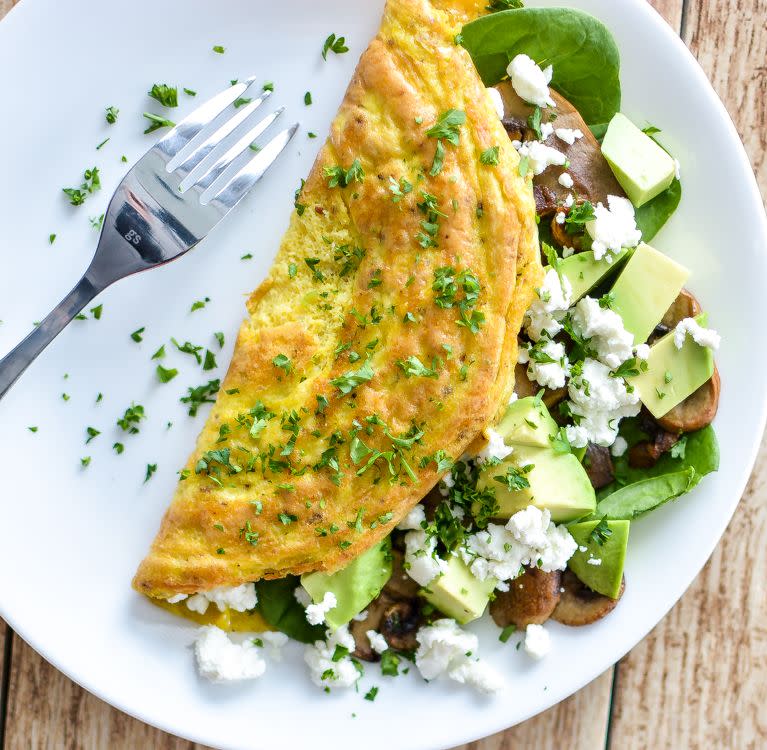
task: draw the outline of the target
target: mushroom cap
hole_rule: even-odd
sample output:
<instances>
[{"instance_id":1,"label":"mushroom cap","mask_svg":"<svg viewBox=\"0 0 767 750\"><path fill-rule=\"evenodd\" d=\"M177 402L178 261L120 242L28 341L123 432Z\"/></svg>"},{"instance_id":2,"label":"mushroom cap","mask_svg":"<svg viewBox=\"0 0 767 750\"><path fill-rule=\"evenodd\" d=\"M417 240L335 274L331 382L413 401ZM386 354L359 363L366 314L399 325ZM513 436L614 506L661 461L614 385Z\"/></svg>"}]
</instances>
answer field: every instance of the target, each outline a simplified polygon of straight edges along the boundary
<instances>
[{"instance_id":1,"label":"mushroom cap","mask_svg":"<svg viewBox=\"0 0 767 750\"><path fill-rule=\"evenodd\" d=\"M524 629L530 624L541 624L549 618L557 605L561 595L561 575L560 571L545 572L537 568L526 568L524 574L509 582L509 592L496 592L496 597L490 604L489 611L495 623L502 628L513 624L519 629Z\"/></svg>"},{"instance_id":2,"label":"mushroom cap","mask_svg":"<svg viewBox=\"0 0 767 750\"><path fill-rule=\"evenodd\" d=\"M567 569L562 577L561 586L563 590L560 598L551 616L556 621L569 626L581 626L593 623L610 613L615 607L625 591L625 577L623 578L620 591L616 600L595 592L582 583L573 572Z\"/></svg>"}]
</instances>

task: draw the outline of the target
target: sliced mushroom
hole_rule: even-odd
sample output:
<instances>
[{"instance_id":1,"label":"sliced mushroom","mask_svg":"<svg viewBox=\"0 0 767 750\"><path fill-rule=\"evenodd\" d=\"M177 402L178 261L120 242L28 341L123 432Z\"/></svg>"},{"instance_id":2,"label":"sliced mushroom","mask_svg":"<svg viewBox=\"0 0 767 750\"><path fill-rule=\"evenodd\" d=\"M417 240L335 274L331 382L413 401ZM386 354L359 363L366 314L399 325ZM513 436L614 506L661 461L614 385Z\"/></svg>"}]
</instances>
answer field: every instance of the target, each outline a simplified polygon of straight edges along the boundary
<instances>
[{"instance_id":1,"label":"sliced mushroom","mask_svg":"<svg viewBox=\"0 0 767 750\"><path fill-rule=\"evenodd\" d=\"M689 317L694 317L701 313L701 307L696 298L687 290L683 289L672 304L661 320L661 325L669 330L673 328L682 320Z\"/></svg>"},{"instance_id":2,"label":"sliced mushroom","mask_svg":"<svg viewBox=\"0 0 767 750\"><path fill-rule=\"evenodd\" d=\"M409 599L417 597L419 586L404 570L404 555L400 550L392 549L392 574L389 580L383 588L383 592L392 599Z\"/></svg>"},{"instance_id":3,"label":"sliced mushroom","mask_svg":"<svg viewBox=\"0 0 767 750\"><path fill-rule=\"evenodd\" d=\"M603 155L599 144L578 112L572 104L558 93L552 90L552 97L555 101L557 117L553 123L556 128L579 129L584 136L570 145L553 134L544 143L564 153L569 163L566 171L573 179L573 188L566 188L559 183L558 178L565 168L552 166L533 179L537 213L542 216L553 214L569 194L573 193L594 203L605 202L608 195L626 196ZM533 112L533 107L521 99L507 80L495 86L503 100L505 113L504 124L512 140L529 140L536 137L527 120Z\"/></svg>"},{"instance_id":4,"label":"sliced mushroom","mask_svg":"<svg viewBox=\"0 0 767 750\"><path fill-rule=\"evenodd\" d=\"M362 620L352 620L349 624L349 630L355 641L355 648L353 656L366 661L376 661L380 660L380 655L373 650L367 636L367 630L379 630L386 610L395 602L383 592L369 604L366 610L366 617Z\"/></svg>"},{"instance_id":5,"label":"sliced mushroom","mask_svg":"<svg viewBox=\"0 0 767 750\"><path fill-rule=\"evenodd\" d=\"M720 375L715 367L713 376L693 393L662 417L657 420L659 425L664 429L677 434L701 429L712 422L717 412L720 390Z\"/></svg>"},{"instance_id":6,"label":"sliced mushroom","mask_svg":"<svg viewBox=\"0 0 767 750\"><path fill-rule=\"evenodd\" d=\"M589 443L586 450L586 454L583 461L583 465L594 489L599 489L611 483L614 478L614 469L612 459L608 448Z\"/></svg>"},{"instance_id":7,"label":"sliced mushroom","mask_svg":"<svg viewBox=\"0 0 767 750\"><path fill-rule=\"evenodd\" d=\"M562 576L562 588L561 597L551 616L556 621L569 626L580 626L590 624L602 618L614 609L625 590L625 577L623 578L620 591L617 599L612 599L595 592L582 583L569 568Z\"/></svg>"},{"instance_id":8,"label":"sliced mushroom","mask_svg":"<svg viewBox=\"0 0 767 750\"><path fill-rule=\"evenodd\" d=\"M541 624L549 618L557 605L561 595L561 575L559 571L545 572L537 568L527 568L523 575L509 582L509 592L496 592L496 597L490 604L489 611L495 623L502 628L512 624L522 630L529 624Z\"/></svg>"},{"instance_id":9,"label":"sliced mushroom","mask_svg":"<svg viewBox=\"0 0 767 750\"><path fill-rule=\"evenodd\" d=\"M391 648L402 651L411 651L416 649L418 645L416 638L416 634L423 621L419 602L409 599L392 603L385 608L379 630Z\"/></svg>"},{"instance_id":10,"label":"sliced mushroom","mask_svg":"<svg viewBox=\"0 0 767 750\"><path fill-rule=\"evenodd\" d=\"M661 455L669 450L679 441L679 435L663 430L658 430L652 440L637 443L629 449L628 456L629 465L634 468L649 468L655 465Z\"/></svg>"}]
</instances>

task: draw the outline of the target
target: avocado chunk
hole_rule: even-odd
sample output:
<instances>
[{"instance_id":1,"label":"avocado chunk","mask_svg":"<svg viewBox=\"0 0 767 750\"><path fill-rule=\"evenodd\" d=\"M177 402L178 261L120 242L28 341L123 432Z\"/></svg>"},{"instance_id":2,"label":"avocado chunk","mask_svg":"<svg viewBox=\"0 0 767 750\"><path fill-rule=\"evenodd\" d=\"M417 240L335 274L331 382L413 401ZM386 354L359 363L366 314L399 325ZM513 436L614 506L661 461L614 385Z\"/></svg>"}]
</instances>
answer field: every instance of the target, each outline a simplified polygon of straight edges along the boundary
<instances>
[{"instance_id":1,"label":"avocado chunk","mask_svg":"<svg viewBox=\"0 0 767 750\"><path fill-rule=\"evenodd\" d=\"M696 343L690 336L686 336L681 349L676 349L673 330L651 346L647 362L647 370L629 379L630 383L637 388L642 402L655 418L661 418L690 395L711 378L714 372L714 358L711 350ZM706 324L705 312L695 318L702 325Z\"/></svg>"},{"instance_id":2,"label":"avocado chunk","mask_svg":"<svg viewBox=\"0 0 767 750\"><path fill-rule=\"evenodd\" d=\"M579 546L567 565L583 583L594 591L614 599L619 598L629 534L630 521L626 520L599 521L594 520L573 524L568 527L569 532ZM607 532L592 534L600 522L602 530L606 526ZM589 560L602 561L596 565L588 562ZM580 547L585 547L587 551L581 551Z\"/></svg>"},{"instance_id":3,"label":"avocado chunk","mask_svg":"<svg viewBox=\"0 0 767 750\"><path fill-rule=\"evenodd\" d=\"M601 146L602 153L610 166L616 178L635 207L640 207L667 189L674 179L676 172L676 164L669 154L621 113L617 113L610 122Z\"/></svg>"},{"instance_id":4,"label":"avocado chunk","mask_svg":"<svg viewBox=\"0 0 767 750\"><path fill-rule=\"evenodd\" d=\"M560 270L570 282L572 287L572 300L573 304L589 292L601 281L618 268L629 253L628 249L624 248L619 252L595 261L593 251L580 252L561 260L559 266Z\"/></svg>"},{"instance_id":5,"label":"avocado chunk","mask_svg":"<svg viewBox=\"0 0 767 750\"><path fill-rule=\"evenodd\" d=\"M335 629L347 623L358 614L377 596L392 574L391 540L387 538L378 544L367 550L345 567L333 573L314 572L301 576L301 583L310 595L314 603L320 603L327 592L334 593L338 604L326 614L325 621L331 629Z\"/></svg>"},{"instance_id":6,"label":"avocado chunk","mask_svg":"<svg viewBox=\"0 0 767 750\"><path fill-rule=\"evenodd\" d=\"M465 624L480 617L488 604L490 596L497 583L497 579L489 577L482 582L473 575L466 564L458 556L449 556L446 572L421 591L422 596L437 609L444 614L455 619L460 624Z\"/></svg>"},{"instance_id":7,"label":"avocado chunk","mask_svg":"<svg viewBox=\"0 0 767 750\"><path fill-rule=\"evenodd\" d=\"M542 448L515 444L513 453L506 459L498 464L484 467L478 479L479 488L494 487L498 507L497 518L508 518L532 504L541 509L548 509L554 522L558 523L572 521L590 514L596 506L595 492L579 459L572 453L557 453L550 447ZM513 472L515 489L510 489L507 479L509 469Z\"/></svg>"},{"instance_id":8,"label":"avocado chunk","mask_svg":"<svg viewBox=\"0 0 767 750\"><path fill-rule=\"evenodd\" d=\"M508 406L505 414L496 429L507 445L527 445L541 447L551 446L550 437L557 433L558 427L540 398L529 396L515 401Z\"/></svg>"},{"instance_id":9,"label":"avocado chunk","mask_svg":"<svg viewBox=\"0 0 767 750\"><path fill-rule=\"evenodd\" d=\"M677 297L690 274L687 269L647 244L641 243L635 250L623 269L611 290L612 297L611 308L622 317L625 329L633 334L635 343L644 343Z\"/></svg>"}]
</instances>

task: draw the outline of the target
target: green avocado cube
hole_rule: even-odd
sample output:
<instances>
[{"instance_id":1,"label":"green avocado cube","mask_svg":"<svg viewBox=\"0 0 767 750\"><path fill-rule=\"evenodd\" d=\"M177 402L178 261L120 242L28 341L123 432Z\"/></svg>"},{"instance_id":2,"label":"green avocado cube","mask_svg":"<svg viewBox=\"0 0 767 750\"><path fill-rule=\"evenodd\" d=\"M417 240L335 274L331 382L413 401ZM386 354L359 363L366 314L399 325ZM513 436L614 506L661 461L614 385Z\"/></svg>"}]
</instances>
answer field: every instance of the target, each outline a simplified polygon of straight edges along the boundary
<instances>
[{"instance_id":1,"label":"green avocado cube","mask_svg":"<svg viewBox=\"0 0 767 750\"><path fill-rule=\"evenodd\" d=\"M466 564L458 556L449 556L447 563L447 569L445 573L429 583L421 592L422 596L439 611L455 620L461 625L479 618L483 614L498 580L490 576L482 582L473 575Z\"/></svg>"},{"instance_id":2,"label":"green avocado cube","mask_svg":"<svg viewBox=\"0 0 767 750\"><path fill-rule=\"evenodd\" d=\"M576 253L560 261L559 269L570 282L572 287L572 300L573 304L589 292L601 281L618 268L629 253L628 249L624 248L619 252L598 260L594 260L594 253L590 251Z\"/></svg>"},{"instance_id":3,"label":"green avocado cube","mask_svg":"<svg viewBox=\"0 0 767 750\"><path fill-rule=\"evenodd\" d=\"M504 438L504 442L508 445L528 445L542 447L551 446L550 436L557 434L558 428L542 400L532 396L529 396L515 401L508 406L504 416L496 428L497 432Z\"/></svg>"},{"instance_id":4,"label":"green avocado cube","mask_svg":"<svg viewBox=\"0 0 767 750\"><path fill-rule=\"evenodd\" d=\"M517 445L510 456L498 464L484 467L478 479L478 485L481 489L493 487L499 509L495 517L507 519L530 505L549 510L553 521L559 523L572 521L592 513L596 506L595 493L587 474L577 456L572 453L557 453L550 447L545 448ZM508 468L516 469L519 477L516 488L510 489L505 479Z\"/></svg>"},{"instance_id":5,"label":"green avocado cube","mask_svg":"<svg viewBox=\"0 0 767 750\"><path fill-rule=\"evenodd\" d=\"M622 317L625 329L633 334L635 343L639 344L645 342L679 294L689 276L689 270L649 245L642 243L635 250L623 269L611 290L612 298L610 307Z\"/></svg>"},{"instance_id":6,"label":"green avocado cube","mask_svg":"<svg viewBox=\"0 0 767 750\"><path fill-rule=\"evenodd\" d=\"M333 573L314 572L301 576L301 583L316 604L321 602L327 592L333 593L337 600L336 606L329 610L325 617L326 624L333 630L347 623L364 609L379 593L391 576L392 572L391 541L388 537L364 552L345 567Z\"/></svg>"},{"instance_id":7,"label":"green avocado cube","mask_svg":"<svg viewBox=\"0 0 767 750\"><path fill-rule=\"evenodd\" d=\"M568 527L569 532L579 547L569 561L568 566L577 577L587 586L594 591L614 599L619 596L623 574L630 524L629 520L613 520L601 522L608 531L591 535L601 521L594 520L573 524ZM585 551L581 551L580 547L585 547Z\"/></svg>"},{"instance_id":8,"label":"green avocado cube","mask_svg":"<svg viewBox=\"0 0 767 750\"><path fill-rule=\"evenodd\" d=\"M601 146L602 153L610 166L616 178L635 207L639 207L651 200L669 187L674 179L676 172L676 164L669 154L621 113L617 113L610 122Z\"/></svg>"},{"instance_id":9,"label":"green avocado cube","mask_svg":"<svg viewBox=\"0 0 767 750\"><path fill-rule=\"evenodd\" d=\"M629 382L638 390L642 402L655 418L660 418L685 399L712 377L714 370L714 358L711 349L697 344L690 336L686 336L682 348L676 349L673 330L651 346L647 362L647 370L631 378ZM703 314L695 318L701 325L705 325L707 315Z\"/></svg>"}]
</instances>

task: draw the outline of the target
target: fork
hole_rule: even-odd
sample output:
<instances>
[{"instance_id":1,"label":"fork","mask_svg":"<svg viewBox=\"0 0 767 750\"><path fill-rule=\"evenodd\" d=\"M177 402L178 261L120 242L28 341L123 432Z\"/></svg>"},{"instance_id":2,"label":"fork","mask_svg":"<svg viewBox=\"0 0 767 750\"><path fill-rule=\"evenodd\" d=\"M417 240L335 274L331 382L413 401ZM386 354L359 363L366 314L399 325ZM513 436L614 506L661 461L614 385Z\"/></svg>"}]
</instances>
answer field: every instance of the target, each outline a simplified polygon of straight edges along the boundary
<instances>
[{"instance_id":1,"label":"fork","mask_svg":"<svg viewBox=\"0 0 767 750\"><path fill-rule=\"evenodd\" d=\"M252 77L217 94L185 118L152 147L127 173L111 198L103 223L95 255L83 276L69 293L34 330L0 361L0 399L5 394L36 357L93 298L117 280L167 263L183 255L203 239L255 185L291 140L298 127L297 123L279 132L250 158L244 156L253 143L285 110L281 106L252 126L216 159L211 156L214 150L229 141L231 136L268 98L271 92L267 90L248 103L222 116L229 106L241 97L256 78Z\"/></svg>"}]
</instances>

